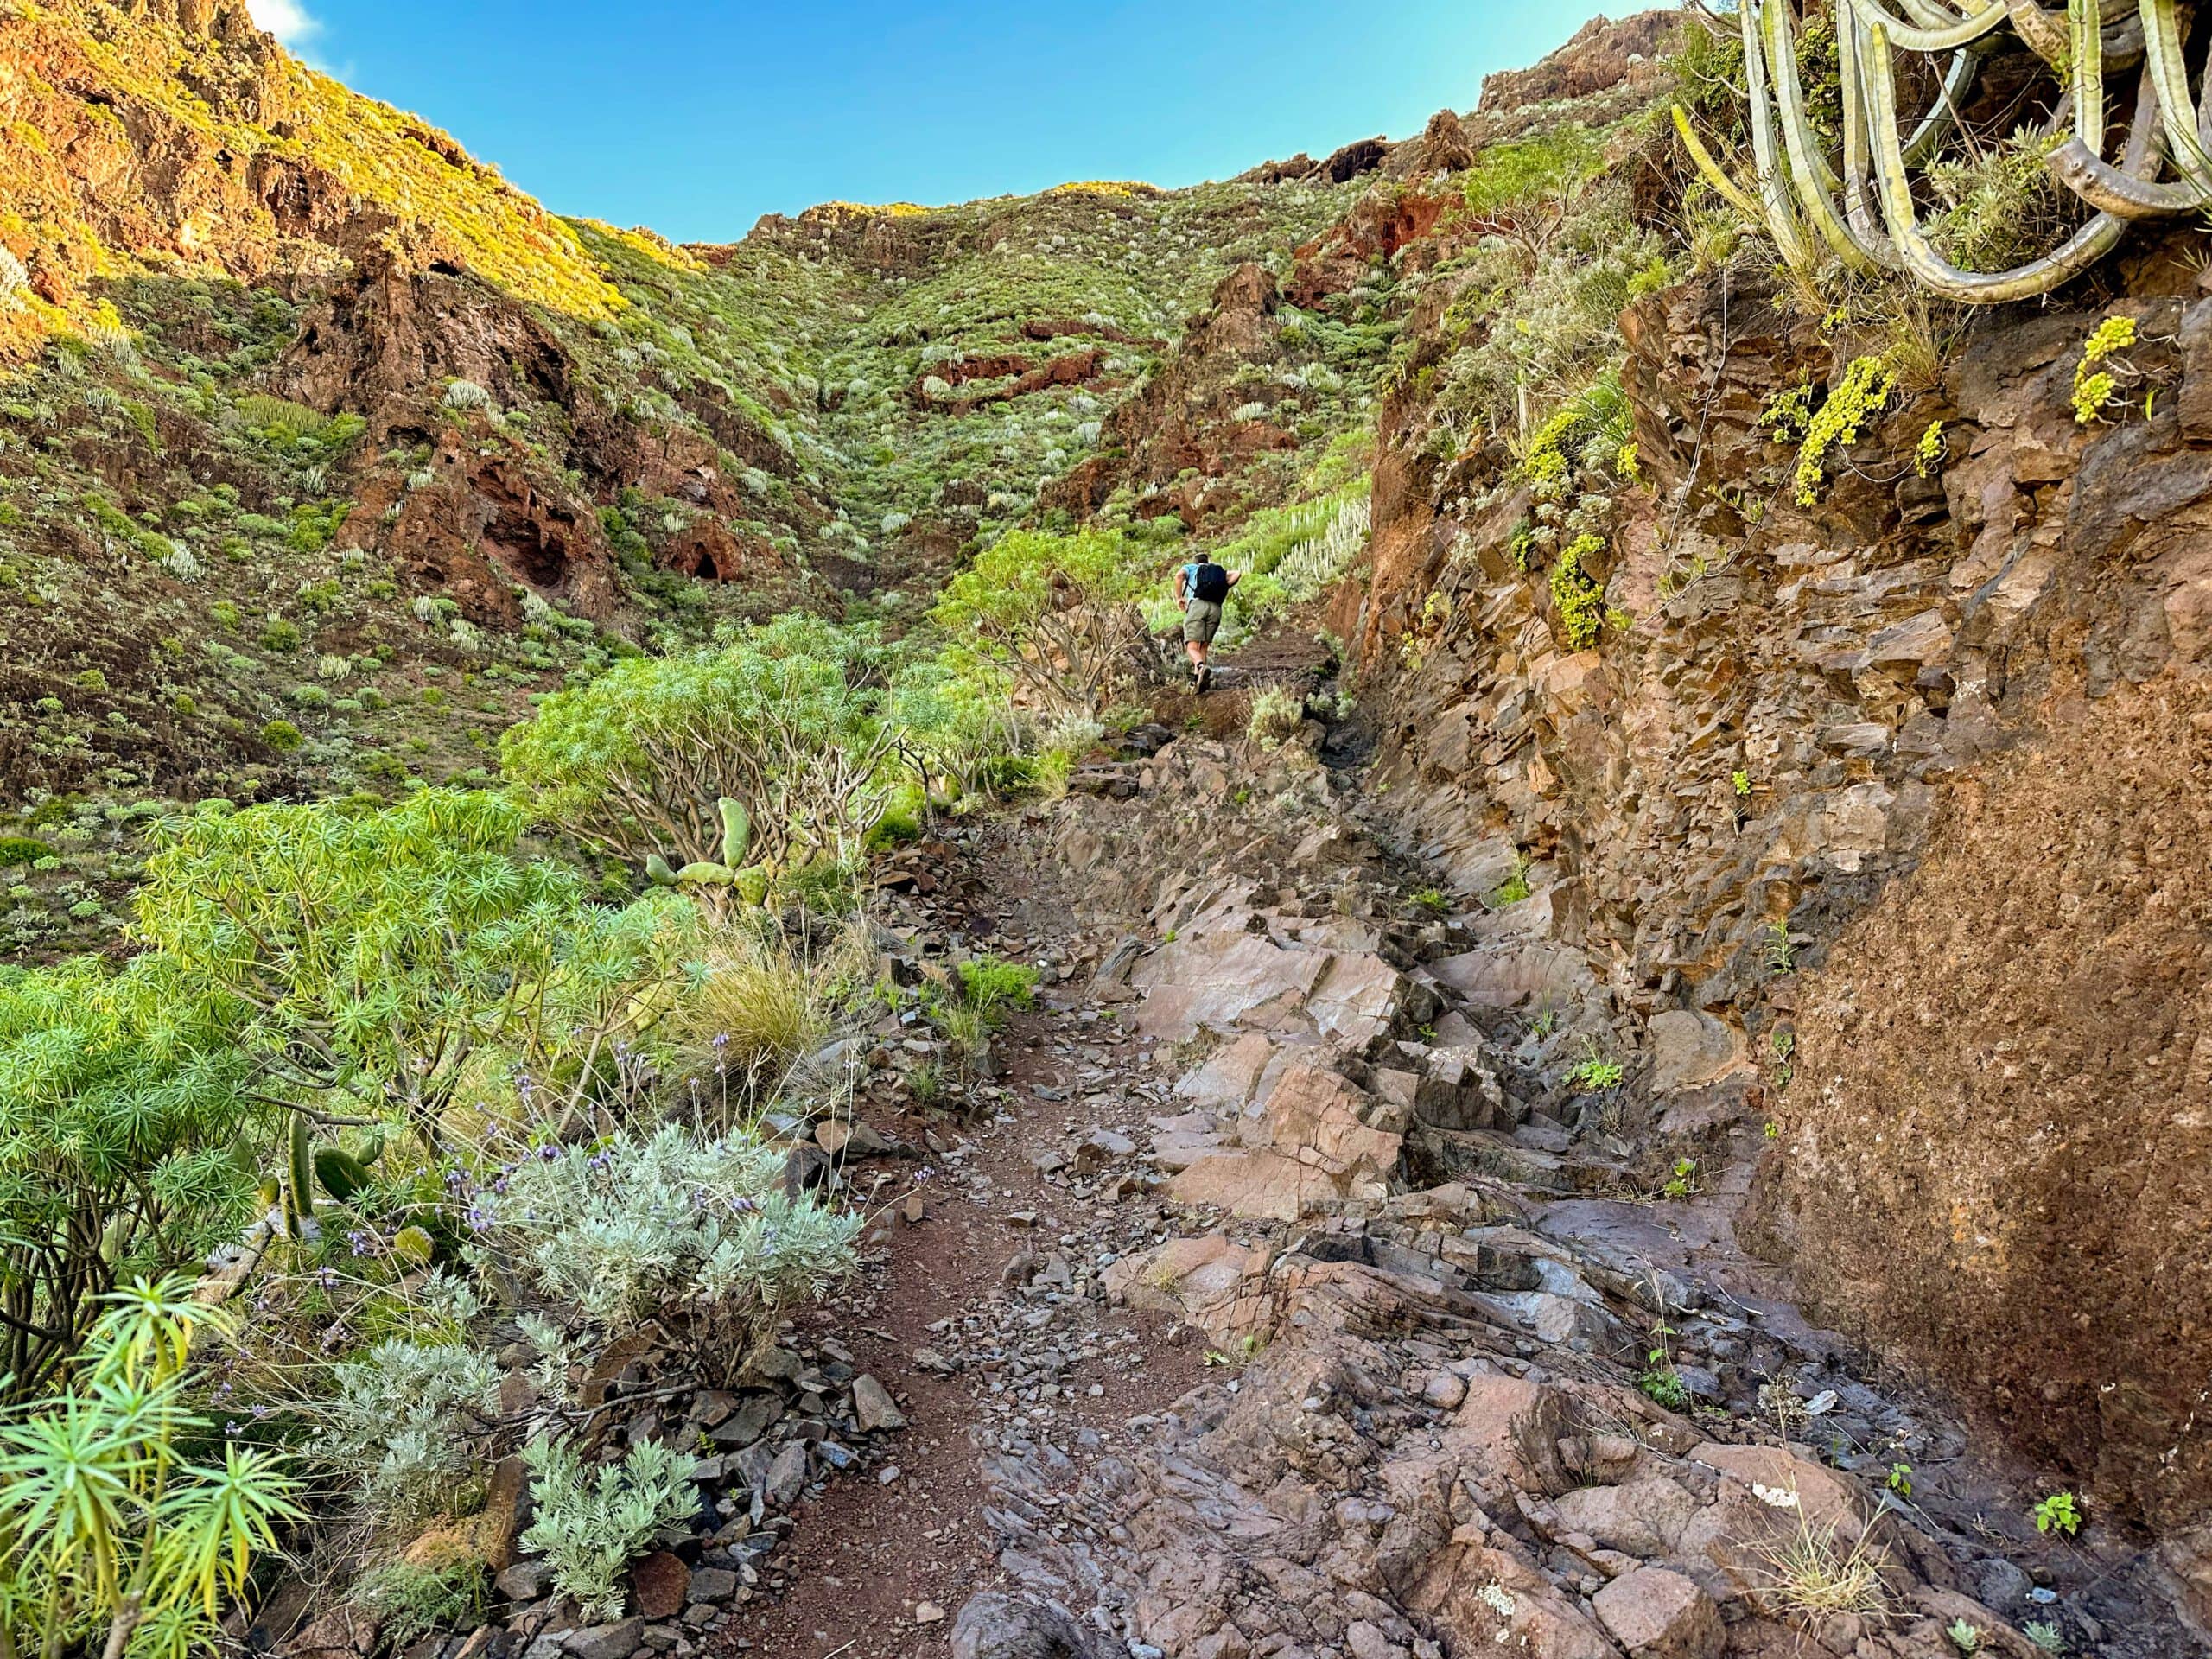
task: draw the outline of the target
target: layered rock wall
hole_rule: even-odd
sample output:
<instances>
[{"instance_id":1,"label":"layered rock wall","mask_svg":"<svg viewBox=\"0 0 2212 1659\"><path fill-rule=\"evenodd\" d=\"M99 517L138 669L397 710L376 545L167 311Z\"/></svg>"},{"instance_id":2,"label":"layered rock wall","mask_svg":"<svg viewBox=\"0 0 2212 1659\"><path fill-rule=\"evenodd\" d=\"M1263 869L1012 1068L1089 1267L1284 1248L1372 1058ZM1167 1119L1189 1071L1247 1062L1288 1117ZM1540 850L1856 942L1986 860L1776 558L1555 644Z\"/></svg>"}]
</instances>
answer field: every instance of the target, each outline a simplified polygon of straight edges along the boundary
<instances>
[{"instance_id":1,"label":"layered rock wall","mask_svg":"<svg viewBox=\"0 0 2212 1659\"><path fill-rule=\"evenodd\" d=\"M1407 847L1446 874L1485 931L1484 976L1509 1003L1564 1006L1585 977L1605 988L1624 1031L1694 1010L1736 1032L1766 1077L1740 1105L1775 1125L1758 1205L1764 1243L1797 1260L1824 1313L1923 1367L2115 1507L2171 1524L2212 1498L2197 1420L2212 1360L2201 1239L2212 1198L2205 1148L2209 823L2202 809L2212 659L2212 300L2139 294L2029 315L1977 318L1929 389L1897 397L1808 509L1795 500L1793 452L1758 428L1768 398L1801 377L1829 385L1840 367L1811 327L1741 273L1687 283L1641 302L1623 320L1644 488L1619 504L1605 598L1617 610L1592 650L1568 649L1542 580L1514 556L1527 497L1474 487L1468 466L1385 448L1372 582L1338 605L1391 693L1381 779ZM2069 396L2083 341L2107 314L2137 319L2139 385L2107 419L2078 423ZM1940 463L1915 465L1916 442L1934 428Z\"/></svg>"}]
</instances>

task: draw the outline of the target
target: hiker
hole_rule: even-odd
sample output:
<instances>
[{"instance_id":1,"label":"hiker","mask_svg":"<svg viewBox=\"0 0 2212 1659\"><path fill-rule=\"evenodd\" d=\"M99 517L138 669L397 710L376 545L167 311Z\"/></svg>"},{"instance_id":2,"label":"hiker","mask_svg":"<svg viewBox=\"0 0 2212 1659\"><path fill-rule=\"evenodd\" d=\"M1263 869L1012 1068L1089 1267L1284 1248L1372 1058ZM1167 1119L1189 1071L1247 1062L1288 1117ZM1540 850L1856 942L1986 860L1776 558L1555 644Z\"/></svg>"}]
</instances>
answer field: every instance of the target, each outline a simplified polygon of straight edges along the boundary
<instances>
[{"instance_id":1,"label":"hiker","mask_svg":"<svg viewBox=\"0 0 2212 1659\"><path fill-rule=\"evenodd\" d=\"M1244 573L1228 569L1208 557L1179 566L1175 579L1176 601L1184 613L1183 634L1192 683L1196 692L1203 694L1211 683L1211 671L1208 661L1208 652L1223 620L1224 600Z\"/></svg>"}]
</instances>

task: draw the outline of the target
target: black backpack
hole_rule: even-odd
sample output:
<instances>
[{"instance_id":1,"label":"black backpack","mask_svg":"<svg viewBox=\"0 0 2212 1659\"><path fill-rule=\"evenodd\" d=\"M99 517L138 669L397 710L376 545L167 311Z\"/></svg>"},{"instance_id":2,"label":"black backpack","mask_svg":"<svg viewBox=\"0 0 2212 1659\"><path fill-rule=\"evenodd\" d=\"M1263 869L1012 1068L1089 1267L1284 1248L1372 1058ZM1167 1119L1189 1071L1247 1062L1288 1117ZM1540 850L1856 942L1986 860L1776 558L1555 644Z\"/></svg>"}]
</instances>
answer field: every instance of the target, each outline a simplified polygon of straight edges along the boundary
<instances>
[{"instance_id":1,"label":"black backpack","mask_svg":"<svg viewBox=\"0 0 2212 1659\"><path fill-rule=\"evenodd\" d=\"M1208 561L1198 563L1193 575L1192 592L1195 598L1203 602L1219 604L1224 601L1229 593L1230 585L1227 570L1217 563Z\"/></svg>"}]
</instances>

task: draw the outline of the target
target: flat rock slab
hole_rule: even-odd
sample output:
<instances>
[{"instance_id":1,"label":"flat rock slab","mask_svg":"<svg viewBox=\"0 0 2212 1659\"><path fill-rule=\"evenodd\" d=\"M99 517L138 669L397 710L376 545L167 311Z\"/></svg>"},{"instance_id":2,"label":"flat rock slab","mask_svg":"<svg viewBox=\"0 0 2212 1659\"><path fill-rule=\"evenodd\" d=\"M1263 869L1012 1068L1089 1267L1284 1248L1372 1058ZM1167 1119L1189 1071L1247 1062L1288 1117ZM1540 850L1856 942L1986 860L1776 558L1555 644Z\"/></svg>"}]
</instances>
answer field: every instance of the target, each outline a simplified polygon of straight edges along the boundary
<instances>
[{"instance_id":1,"label":"flat rock slab","mask_svg":"<svg viewBox=\"0 0 2212 1659\"><path fill-rule=\"evenodd\" d=\"M1573 1002L1595 982L1582 951L1539 939L1489 946L1440 960L1429 966L1435 978L1480 1008L1503 1011L1527 1005L1564 1007Z\"/></svg>"},{"instance_id":2,"label":"flat rock slab","mask_svg":"<svg viewBox=\"0 0 2212 1659\"><path fill-rule=\"evenodd\" d=\"M1348 1196L1379 1200L1388 1191L1380 1180L1347 1183L1318 1167L1267 1148L1239 1148L1203 1156L1174 1178L1168 1189L1173 1201L1187 1205L1217 1207L1245 1218L1292 1221L1341 1209Z\"/></svg>"},{"instance_id":3,"label":"flat rock slab","mask_svg":"<svg viewBox=\"0 0 2212 1659\"><path fill-rule=\"evenodd\" d=\"M1687 1575L1663 1568L1643 1567L1602 1586L1592 1599L1592 1608L1604 1627L1636 1659L1713 1659L1725 1649L1726 1640L1720 1615L1711 1597Z\"/></svg>"}]
</instances>

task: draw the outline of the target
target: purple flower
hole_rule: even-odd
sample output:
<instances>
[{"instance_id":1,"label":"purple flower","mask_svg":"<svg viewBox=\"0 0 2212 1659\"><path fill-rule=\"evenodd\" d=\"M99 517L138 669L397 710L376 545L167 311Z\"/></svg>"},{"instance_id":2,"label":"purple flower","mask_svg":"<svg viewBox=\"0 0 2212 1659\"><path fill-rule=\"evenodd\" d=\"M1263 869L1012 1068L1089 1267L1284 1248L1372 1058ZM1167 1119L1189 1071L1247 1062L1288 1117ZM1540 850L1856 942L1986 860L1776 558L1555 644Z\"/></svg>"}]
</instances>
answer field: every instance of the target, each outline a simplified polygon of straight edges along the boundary
<instances>
[{"instance_id":1,"label":"purple flower","mask_svg":"<svg viewBox=\"0 0 2212 1659\"><path fill-rule=\"evenodd\" d=\"M374 1240L372 1235L363 1230L354 1230L346 1233L346 1241L351 1255L359 1256L367 1254L372 1247Z\"/></svg>"},{"instance_id":2,"label":"purple flower","mask_svg":"<svg viewBox=\"0 0 2212 1659\"><path fill-rule=\"evenodd\" d=\"M264 1404L257 1403L251 1409L252 1417L257 1421L264 1419L270 1415L270 1408Z\"/></svg>"},{"instance_id":3,"label":"purple flower","mask_svg":"<svg viewBox=\"0 0 2212 1659\"><path fill-rule=\"evenodd\" d=\"M315 1276L318 1284L326 1288L333 1287L338 1282L338 1276L334 1268L325 1266L318 1269Z\"/></svg>"},{"instance_id":4,"label":"purple flower","mask_svg":"<svg viewBox=\"0 0 2212 1659\"><path fill-rule=\"evenodd\" d=\"M234 1437L241 1432L241 1425L234 1420L226 1421L225 1431L226 1436Z\"/></svg>"},{"instance_id":5,"label":"purple flower","mask_svg":"<svg viewBox=\"0 0 2212 1659\"><path fill-rule=\"evenodd\" d=\"M539 1155L542 1160L549 1162L556 1160L559 1154L556 1147L549 1142L539 1149Z\"/></svg>"}]
</instances>

